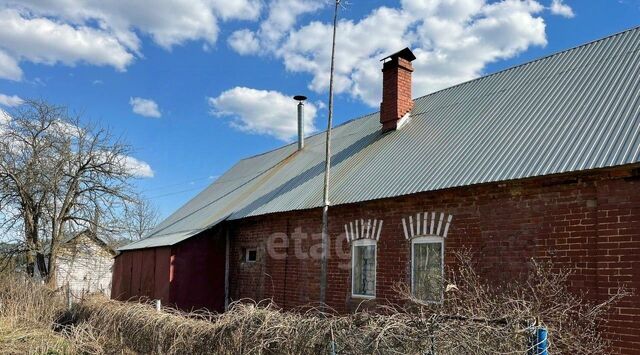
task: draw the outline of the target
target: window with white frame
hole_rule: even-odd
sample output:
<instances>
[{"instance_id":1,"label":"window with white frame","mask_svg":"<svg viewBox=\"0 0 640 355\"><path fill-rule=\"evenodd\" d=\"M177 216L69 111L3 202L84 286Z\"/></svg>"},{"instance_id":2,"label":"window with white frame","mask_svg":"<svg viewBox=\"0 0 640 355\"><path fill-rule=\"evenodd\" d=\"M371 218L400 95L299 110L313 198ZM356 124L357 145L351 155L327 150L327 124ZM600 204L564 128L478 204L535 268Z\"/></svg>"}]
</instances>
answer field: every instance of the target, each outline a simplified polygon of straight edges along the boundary
<instances>
[{"instance_id":1,"label":"window with white frame","mask_svg":"<svg viewBox=\"0 0 640 355\"><path fill-rule=\"evenodd\" d=\"M419 237L414 237L411 242L412 248L412 272L411 276L412 290L414 296L425 301L432 302L441 302L442 298L444 245L443 238L436 236L421 236Z\"/></svg>"},{"instance_id":2,"label":"window with white frame","mask_svg":"<svg viewBox=\"0 0 640 355\"><path fill-rule=\"evenodd\" d=\"M376 282L376 265L377 267L376 255L377 251L376 240L370 239L362 239L352 242L352 296L358 297L375 298Z\"/></svg>"}]
</instances>

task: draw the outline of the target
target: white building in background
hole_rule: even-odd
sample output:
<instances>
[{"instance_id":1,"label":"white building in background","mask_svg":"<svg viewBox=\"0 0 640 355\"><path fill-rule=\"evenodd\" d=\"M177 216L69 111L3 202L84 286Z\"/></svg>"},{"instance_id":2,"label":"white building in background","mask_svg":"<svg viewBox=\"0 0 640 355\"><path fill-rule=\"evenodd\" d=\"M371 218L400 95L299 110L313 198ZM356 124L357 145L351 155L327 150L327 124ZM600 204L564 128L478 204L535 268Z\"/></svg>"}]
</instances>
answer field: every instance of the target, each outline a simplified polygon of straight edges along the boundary
<instances>
[{"instance_id":1,"label":"white building in background","mask_svg":"<svg viewBox=\"0 0 640 355\"><path fill-rule=\"evenodd\" d=\"M73 237L66 240L61 243L57 261L56 283L58 287L69 287L74 298L79 298L86 294L100 292L110 297L112 272L114 257L116 254L114 250L92 232L88 230L78 234Z\"/></svg>"}]
</instances>

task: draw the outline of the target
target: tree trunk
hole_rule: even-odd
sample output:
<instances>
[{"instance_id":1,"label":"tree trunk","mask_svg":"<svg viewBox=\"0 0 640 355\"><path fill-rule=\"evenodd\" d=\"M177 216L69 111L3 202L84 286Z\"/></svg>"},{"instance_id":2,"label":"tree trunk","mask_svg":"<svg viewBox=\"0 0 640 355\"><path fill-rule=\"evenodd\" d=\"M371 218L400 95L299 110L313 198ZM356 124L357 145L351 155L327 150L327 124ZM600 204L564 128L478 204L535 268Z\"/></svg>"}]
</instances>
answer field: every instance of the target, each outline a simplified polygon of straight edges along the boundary
<instances>
[{"instance_id":1,"label":"tree trunk","mask_svg":"<svg viewBox=\"0 0 640 355\"><path fill-rule=\"evenodd\" d=\"M51 234L49 251L48 260L48 274L46 280L47 285L53 288L57 288L56 272L57 274L57 258L59 250L59 243L62 239L63 233L63 228L62 230L63 223L54 218L51 225Z\"/></svg>"},{"instance_id":2,"label":"tree trunk","mask_svg":"<svg viewBox=\"0 0 640 355\"><path fill-rule=\"evenodd\" d=\"M26 260L27 263L26 268L28 275L33 278L37 276L35 270L36 272L36 266L40 272L41 277L43 275L42 270L37 259L38 249L38 239L36 221L32 218L33 214L29 211L25 209L24 227L25 239L27 247Z\"/></svg>"},{"instance_id":3,"label":"tree trunk","mask_svg":"<svg viewBox=\"0 0 640 355\"><path fill-rule=\"evenodd\" d=\"M47 267L45 256L42 252L38 251L36 254L36 259L38 270L42 279L47 280L50 274L50 268Z\"/></svg>"},{"instance_id":4,"label":"tree trunk","mask_svg":"<svg viewBox=\"0 0 640 355\"><path fill-rule=\"evenodd\" d=\"M57 267L56 263L58 251L58 243L60 230L56 229L56 225L55 222L52 226L52 232L50 244L49 248L48 263L48 272L47 276L45 280L47 285L53 288L57 288L56 281L56 275Z\"/></svg>"},{"instance_id":5,"label":"tree trunk","mask_svg":"<svg viewBox=\"0 0 640 355\"><path fill-rule=\"evenodd\" d=\"M26 269L28 276L32 278L34 277L35 267L35 262L34 249L31 244L32 243L27 243L26 260Z\"/></svg>"},{"instance_id":6,"label":"tree trunk","mask_svg":"<svg viewBox=\"0 0 640 355\"><path fill-rule=\"evenodd\" d=\"M46 284L52 288L57 288L56 271L57 271L56 258L52 258L50 255L49 262L48 273L46 278L45 279Z\"/></svg>"}]
</instances>

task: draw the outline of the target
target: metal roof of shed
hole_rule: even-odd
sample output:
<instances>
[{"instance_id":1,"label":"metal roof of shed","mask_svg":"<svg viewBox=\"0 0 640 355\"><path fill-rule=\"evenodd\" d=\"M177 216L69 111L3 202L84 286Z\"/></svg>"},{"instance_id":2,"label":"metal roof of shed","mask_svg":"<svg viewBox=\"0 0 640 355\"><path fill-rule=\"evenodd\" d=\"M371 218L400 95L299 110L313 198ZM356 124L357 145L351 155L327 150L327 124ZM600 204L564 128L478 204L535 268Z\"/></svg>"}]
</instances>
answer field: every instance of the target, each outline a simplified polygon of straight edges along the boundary
<instances>
[{"instance_id":1,"label":"metal roof of shed","mask_svg":"<svg viewBox=\"0 0 640 355\"><path fill-rule=\"evenodd\" d=\"M461 186L614 166L640 162L640 27L418 98L407 122L401 129L382 134L377 112L334 127L332 138L333 153L330 198L332 205L351 203ZM240 161L211 185L161 223L147 238L119 249L126 250L173 245L228 219L232 220L271 213L321 207L325 132L307 138L304 150L298 152L296 143Z\"/></svg>"}]
</instances>

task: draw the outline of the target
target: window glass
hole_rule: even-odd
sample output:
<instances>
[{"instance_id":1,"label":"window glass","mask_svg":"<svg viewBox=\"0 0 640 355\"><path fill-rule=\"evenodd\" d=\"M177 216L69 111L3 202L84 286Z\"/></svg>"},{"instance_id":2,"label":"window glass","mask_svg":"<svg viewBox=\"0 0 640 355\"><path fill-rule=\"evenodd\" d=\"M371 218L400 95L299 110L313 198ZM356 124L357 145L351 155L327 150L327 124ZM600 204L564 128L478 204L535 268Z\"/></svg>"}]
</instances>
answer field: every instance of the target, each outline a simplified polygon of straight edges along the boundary
<instances>
[{"instance_id":1,"label":"window glass","mask_svg":"<svg viewBox=\"0 0 640 355\"><path fill-rule=\"evenodd\" d=\"M371 242L371 243L363 245L354 244L353 248L352 259L353 279L352 292L354 295L367 296L375 296L376 279L376 247L375 242Z\"/></svg>"},{"instance_id":2,"label":"window glass","mask_svg":"<svg viewBox=\"0 0 640 355\"><path fill-rule=\"evenodd\" d=\"M245 249L245 261L248 262L255 262L257 259L257 249L253 248L247 248L249 249Z\"/></svg>"},{"instance_id":3,"label":"window glass","mask_svg":"<svg viewBox=\"0 0 640 355\"><path fill-rule=\"evenodd\" d=\"M432 242L424 241L417 241L413 243L413 272L412 279L413 283L412 287L414 295L418 298L426 301L441 302L442 290L442 265L443 244L439 241Z\"/></svg>"}]
</instances>

